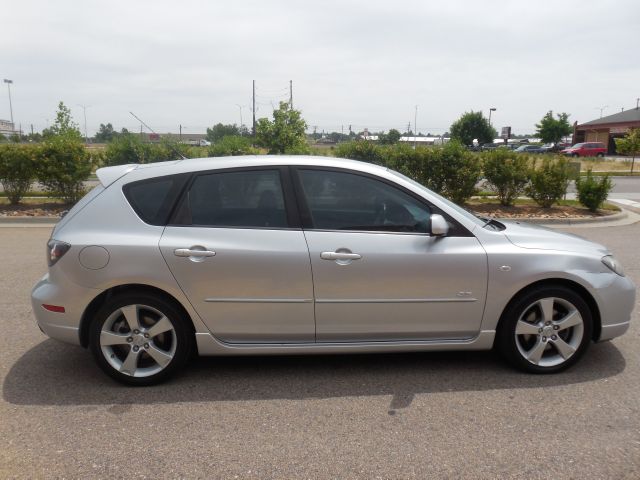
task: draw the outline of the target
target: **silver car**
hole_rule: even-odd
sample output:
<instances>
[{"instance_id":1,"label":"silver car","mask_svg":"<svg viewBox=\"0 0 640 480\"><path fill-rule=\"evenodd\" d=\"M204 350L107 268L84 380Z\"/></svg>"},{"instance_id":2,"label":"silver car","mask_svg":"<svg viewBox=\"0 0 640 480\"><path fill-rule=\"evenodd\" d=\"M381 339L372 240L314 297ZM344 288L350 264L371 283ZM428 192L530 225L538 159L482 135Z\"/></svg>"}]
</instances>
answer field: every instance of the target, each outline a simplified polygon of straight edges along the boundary
<instances>
[{"instance_id":1,"label":"silver car","mask_svg":"<svg viewBox=\"0 0 640 480\"><path fill-rule=\"evenodd\" d=\"M636 290L620 265L606 248L580 238L516 222L501 222L477 217L400 174L378 166L349 160L291 156L253 156L195 159L152 164L109 167L96 171L100 183L55 226L47 248L49 271L32 289L32 305L40 329L52 338L90 348L99 366L112 377L127 384L146 385L164 380L184 366L192 355L229 355L302 354L498 349L513 366L535 373L557 372L575 363L593 341L605 341L623 334L628 328Z\"/></svg>"}]
</instances>

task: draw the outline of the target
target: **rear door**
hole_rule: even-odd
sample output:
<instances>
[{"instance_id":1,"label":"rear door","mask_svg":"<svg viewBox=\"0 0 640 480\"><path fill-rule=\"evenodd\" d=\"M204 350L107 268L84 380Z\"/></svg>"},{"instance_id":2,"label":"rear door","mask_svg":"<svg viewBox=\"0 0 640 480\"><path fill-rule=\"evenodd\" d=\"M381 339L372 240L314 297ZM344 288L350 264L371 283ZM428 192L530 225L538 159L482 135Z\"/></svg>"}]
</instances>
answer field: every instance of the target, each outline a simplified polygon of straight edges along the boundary
<instances>
[{"instance_id":1,"label":"rear door","mask_svg":"<svg viewBox=\"0 0 640 480\"><path fill-rule=\"evenodd\" d=\"M212 333L220 340L231 343L262 343L313 342L315 338L312 279L307 246L295 212L290 205L293 197L288 169L276 168L249 168L198 173L188 186L172 222L165 230L160 242L162 254L180 286Z\"/></svg>"}]
</instances>

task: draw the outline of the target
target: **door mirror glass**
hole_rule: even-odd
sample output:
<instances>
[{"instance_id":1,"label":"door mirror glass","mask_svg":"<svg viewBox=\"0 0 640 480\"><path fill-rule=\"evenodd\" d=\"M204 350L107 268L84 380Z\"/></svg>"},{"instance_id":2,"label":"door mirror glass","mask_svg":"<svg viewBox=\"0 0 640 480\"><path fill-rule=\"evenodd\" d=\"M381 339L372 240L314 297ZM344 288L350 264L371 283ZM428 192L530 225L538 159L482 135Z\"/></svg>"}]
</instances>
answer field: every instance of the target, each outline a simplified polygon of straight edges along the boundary
<instances>
[{"instance_id":1,"label":"door mirror glass","mask_svg":"<svg viewBox=\"0 0 640 480\"><path fill-rule=\"evenodd\" d=\"M444 217L438 214L431 214L431 234L435 236L446 236L450 227Z\"/></svg>"}]
</instances>

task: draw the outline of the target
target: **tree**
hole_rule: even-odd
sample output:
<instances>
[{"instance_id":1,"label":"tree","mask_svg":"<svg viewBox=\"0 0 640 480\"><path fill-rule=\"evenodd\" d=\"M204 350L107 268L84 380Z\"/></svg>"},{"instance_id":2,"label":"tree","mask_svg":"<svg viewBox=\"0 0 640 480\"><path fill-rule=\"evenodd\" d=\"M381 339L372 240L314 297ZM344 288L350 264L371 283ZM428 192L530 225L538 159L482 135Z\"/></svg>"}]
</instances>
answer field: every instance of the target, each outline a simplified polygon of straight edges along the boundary
<instances>
[{"instance_id":1,"label":"tree","mask_svg":"<svg viewBox=\"0 0 640 480\"><path fill-rule=\"evenodd\" d=\"M226 124L218 123L211 128L207 128L206 139L213 143L217 142L226 136L238 136L241 134L240 129L236 124Z\"/></svg>"},{"instance_id":2,"label":"tree","mask_svg":"<svg viewBox=\"0 0 640 480\"><path fill-rule=\"evenodd\" d=\"M18 204L22 198L28 191L35 177L36 172L35 149L36 147L32 145L9 145L0 146L0 182L9 200L12 205Z\"/></svg>"},{"instance_id":3,"label":"tree","mask_svg":"<svg viewBox=\"0 0 640 480\"><path fill-rule=\"evenodd\" d=\"M59 101L58 110L56 114L56 119L51 127L43 131L43 137L57 136L61 136L82 141L82 136L77 124L73 120L70 109L64 105L63 101Z\"/></svg>"},{"instance_id":4,"label":"tree","mask_svg":"<svg viewBox=\"0 0 640 480\"><path fill-rule=\"evenodd\" d=\"M542 119L539 124L536 124L536 135L545 143L559 143L563 138L572 133L572 128L568 121L569 114L565 113L556 114L557 120L553 115L553 111L548 111Z\"/></svg>"},{"instance_id":5,"label":"tree","mask_svg":"<svg viewBox=\"0 0 640 480\"><path fill-rule=\"evenodd\" d=\"M615 138L616 148L617 152L626 155L632 155L631 173L633 173L635 160L635 156L640 155L640 128L636 129L631 129L624 138Z\"/></svg>"},{"instance_id":6,"label":"tree","mask_svg":"<svg viewBox=\"0 0 640 480\"><path fill-rule=\"evenodd\" d=\"M300 111L291 108L288 102L280 102L280 108L273 111L273 122L266 118L262 118L257 121L256 128L256 138L259 145L268 148L270 154L295 153L306 153L308 149L305 132L307 125L305 121L302 117Z\"/></svg>"},{"instance_id":7,"label":"tree","mask_svg":"<svg viewBox=\"0 0 640 480\"><path fill-rule=\"evenodd\" d=\"M387 134L381 133L378 136L378 140L379 144L384 145L392 145L398 143L401 137L401 133L395 129L390 129Z\"/></svg>"},{"instance_id":8,"label":"tree","mask_svg":"<svg viewBox=\"0 0 640 480\"><path fill-rule=\"evenodd\" d=\"M111 123L105 124L101 124L94 138L97 143L108 143L112 141L118 134L114 129Z\"/></svg>"},{"instance_id":9,"label":"tree","mask_svg":"<svg viewBox=\"0 0 640 480\"><path fill-rule=\"evenodd\" d=\"M459 141L464 145L472 145L474 138L481 144L488 143L492 143L497 134L496 130L492 127L486 118L484 118L481 111L477 112L471 111L465 113L456 121L450 126L451 138Z\"/></svg>"}]
</instances>

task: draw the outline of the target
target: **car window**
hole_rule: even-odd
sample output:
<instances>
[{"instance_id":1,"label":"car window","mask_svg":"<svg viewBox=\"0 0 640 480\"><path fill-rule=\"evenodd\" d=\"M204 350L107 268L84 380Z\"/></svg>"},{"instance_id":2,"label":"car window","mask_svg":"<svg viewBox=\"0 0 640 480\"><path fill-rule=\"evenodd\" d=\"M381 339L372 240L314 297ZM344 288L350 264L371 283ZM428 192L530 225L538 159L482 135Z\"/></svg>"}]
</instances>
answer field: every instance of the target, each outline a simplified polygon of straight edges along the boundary
<instances>
[{"instance_id":1,"label":"car window","mask_svg":"<svg viewBox=\"0 0 640 480\"><path fill-rule=\"evenodd\" d=\"M200 175L195 179L187 194L186 202L188 213L180 213L181 223L202 226L256 228L287 228L288 224L279 170L254 170L216 173Z\"/></svg>"},{"instance_id":2,"label":"car window","mask_svg":"<svg viewBox=\"0 0 640 480\"><path fill-rule=\"evenodd\" d=\"M309 170L301 169L299 173L304 193L312 219L313 227L317 229L427 233L431 212L427 206L401 190L381 181L365 176L343 172L320 170Z\"/></svg>"},{"instance_id":3,"label":"car window","mask_svg":"<svg viewBox=\"0 0 640 480\"><path fill-rule=\"evenodd\" d=\"M136 213L144 222L153 225L165 225L172 208L186 179L185 175L173 175L138 181L127 184L123 188L126 197Z\"/></svg>"}]
</instances>

